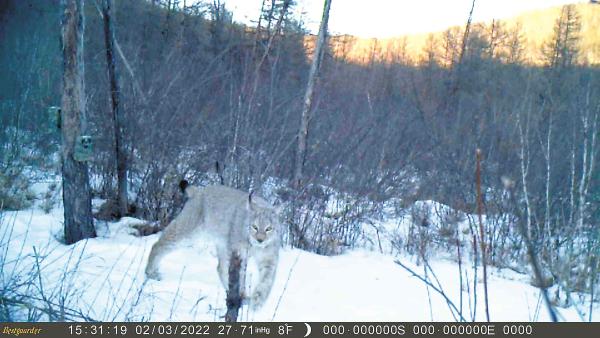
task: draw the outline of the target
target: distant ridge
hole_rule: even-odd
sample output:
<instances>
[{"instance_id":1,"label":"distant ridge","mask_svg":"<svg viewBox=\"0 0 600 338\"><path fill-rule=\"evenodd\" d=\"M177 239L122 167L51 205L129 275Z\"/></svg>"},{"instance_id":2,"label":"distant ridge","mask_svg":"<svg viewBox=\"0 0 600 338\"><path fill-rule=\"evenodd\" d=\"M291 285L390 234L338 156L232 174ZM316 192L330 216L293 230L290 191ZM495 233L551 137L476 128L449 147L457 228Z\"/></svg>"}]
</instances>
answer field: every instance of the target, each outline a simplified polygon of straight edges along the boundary
<instances>
[{"instance_id":1,"label":"distant ridge","mask_svg":"<svg viewBox=\"0 0 600 338\"><path fill-rule=\"evenodd\" d=\"M332 36L331 41L332 52L336 58L341 58L353 63L365 64L374 61L394 62L401 58L412 63L416 63L426 57L424 50L429 41L433 38L440 46L447 32L463 34L464 26L453 26L444 31L405 35L389 38L363 38L346 35ZM561 12L562 6L526 12L515 17L496 21L501 23L507 31L513 31L519 25L522 38L524 52L523 61L529 64L543 64L542 46L551 39L555 23ZM579 64L600 65L600 4L591 2L574 4L580 19L581 27L579 48L580 46ZM490 30L491 22L474 22L473 26L475 31L481 31ZM314 37L309 35L304 42L310 55L314 43Z\"/></svg>"}]
</instances>

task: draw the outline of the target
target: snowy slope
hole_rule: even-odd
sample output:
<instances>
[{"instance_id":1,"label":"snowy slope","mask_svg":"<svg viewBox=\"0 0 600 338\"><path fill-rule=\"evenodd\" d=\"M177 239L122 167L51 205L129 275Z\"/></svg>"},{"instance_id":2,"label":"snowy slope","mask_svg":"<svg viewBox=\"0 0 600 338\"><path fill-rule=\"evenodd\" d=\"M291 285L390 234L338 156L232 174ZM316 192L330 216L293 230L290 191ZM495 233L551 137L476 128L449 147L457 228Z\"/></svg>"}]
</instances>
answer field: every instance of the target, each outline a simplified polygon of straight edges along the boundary
<instances>
[{"instance_id":1,"label":"snowy slope","mask_svg":"<svg viewBox=\"0 0 600 338\"><path fill-rule=\"evenodd\" d=\"M217 278L215 250L204 240L172 253L160 264L165 280L160 281L146 280L143 272L149 250L160 234L136 238L129 226L142 221L127 218L117 223L98 223L99 237L68 246L60 244L57 240L62 230L62 210L56 207L47 215L36 206L28 210L4 213L1 219L0 241L2 245L2 280L17 277L24 279L33 272L40 271L41 278L34 278L17 291L35 295L39 302L58 305L63 302L66 309L78 310L90 319L111 321L135 320L220 321L225 311L225 292ZM283 249L274 288L264 308L254 313L243 307L242 320L249 321L454 321L445 299L393 261L398 260L417 273L424 274L424 268L415 264L412 257L395 257L369 251L354 251L335 257L322 256L295 249ZM538 290L527 283L529 277L510 271L490 268L490 313L492 321L547 321L549 317L541 302ZM457 263L448 260L432 259L430 264L446 294L459 307L460 295ZM463 317L470 319L473 312L473 290L463 290ZM484 320L483 286L478 282L476 320ZM575 308L558 309L564 321L581 321ZM26 321L23 314L14 318ZM250 265L251 277L256 274Z\"/></svg>"}]
</instances>

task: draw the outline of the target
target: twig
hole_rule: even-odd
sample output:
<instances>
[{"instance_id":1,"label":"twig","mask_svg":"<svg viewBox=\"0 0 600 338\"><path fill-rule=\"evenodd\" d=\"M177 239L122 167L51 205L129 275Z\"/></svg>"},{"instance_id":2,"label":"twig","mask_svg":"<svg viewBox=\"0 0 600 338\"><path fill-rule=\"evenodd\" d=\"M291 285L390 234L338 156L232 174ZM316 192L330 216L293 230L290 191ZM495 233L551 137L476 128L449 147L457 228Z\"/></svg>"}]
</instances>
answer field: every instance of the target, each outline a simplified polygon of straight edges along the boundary
<instances>
[{"instance_id":1,"label":"twig","mask_svg":"<svg viewBox=\"0 0 600 338\"><path fill-rule=\"evenodd\" d=\"M144 104L148 101L134 73L132 68L124 54L119 44L115 34L114 41L115 47L125 66L133 81L134 86L140 95ZM104 15L100 7L96 1L93 2L101 18L103 19Z\"/></svg>"},{"instance_id":2,"label":"twig","mask_svg":"<svg viewBox=\"0 0 600 338\"><path fill-rule=\"evenodd\" d=\"M473 281L473 304L471 317L472 321L476 321L477 311L477 291L478 269L478 260L477 239L476 230L473 230L473 227L471 219L469 219L469 226L470 230L473 240L472 249L473 247L473 274L474 272Z\"/></svg>"},{"instance_id":3,"label":"twig","mask_svg":"<svg viewBox=\"0 0 600 338\"><path fill-rule=\"evenodd\" d=\"M514 184L504 184L509 194L510 199L515 207L514 209L518 219L517 224L522 237L524 240L532 268L546 306L549 312L550 317L553 322L557 322L558 320L557 315L552 305L545 286L543 284L543 279L540 265L534 250L534 248L530 238L529 238L527 230L522 220L523 218L521 214L513 192Z\"/></svg>"},{"instance_id":4,"label":"twig","mask_svg":"<svg viewBox=\"0 0 600 338\"><path fill-rule=\"evenodd\" d=\"M462 290L463 286L462 262L462 257L460 247L461 243L460 242L458 227L457 228L456 236L457 254L458 261L459 279L459 293L460 297L459 304L460 313L462 316L463 308L463 294Z\"/></svg>"},{"instance_id":5,"label":"twig","mask_svg":"<svg viewBox=\"0 0 600 338\"><path fill-rule=\"evenodd\" d=\"M490 322L489 308L488 285L487 273L486 248L485 234L484 227L482 219L483 205L481 187L481 149L476 149L476 171L477 205L477 209L479 225L480 235L481 254L483 270L484 297L485 305L486 320Z\"/></svg>"},{"instance_id":6,"label":"twig","mask_svg":"<svg viewBox=\"0 0 600 338\"><path fill-rule=\"evenodd\" d=\"M184 265L184 267L179 277L179 279L175 295L171 304L171 306L168 319L171 321L175 310L177 306L177 302L180 297L181 286L186 267Z\"/></svg>"},{"instance_id":7,"label":"twig","mask_svg":"<svg viewBox=\"0 0 600 338\"><path fill-rule=\"evenodd\" d=\"M593 272L590 277L590 295L591 293L589 308L588 322L592 322L594 309L593 307L595 299L594 300L595 294L595 288L597 276L598 264L596 263L593 268Z\"/></svg>"},{"instance_id":8,"label":"twig","mask_svg":"<svg viewBox=\"0 0 600 338\"><path fill-rule=\"evenodd\" d=\"M453 316L455 312L459 317L461 322L466 322L465 318L462 315L456 306L448 297L443 290L439 288L434 285L428 280L424 278L405 265L398 260L393 261L406 270L410 273L415 277L416 277L430 287L439 294L445 299L453 314Z\"/></svg>"},{"instance_id":9,"label":"twig","mask_svg":"<svg viewBox=\"0 0 600 338\"><path fill-rule=\"evenodd\" d=\"M429 311L430 315L430 319L433 323L434 320L433 315L433 309L431 295L430 291L429 286L426 286L427 295L428 299ZM427 265L424 264L423 266L424 276L425 279L428 279L427 272Z\"/></svg>"},{"instance_id":10,"label":"twig","mask_svg":"<svg viewBox=\"0 0 600 338\"><path fill-rule=\"evenodd\" d=\"M114 314L112 321L117 321L117 316L124 310L127 300L131 298L130 294L134 289L141 269L144 265L143 263L146 257L145 250L142 250L142 255L138 255L138 262L137 267L130 282L129 286L126 293L123 298L121 305ZM117 292L118 293L125 281L125 279L129 276L126 272L123 276ZM148 279L144 278L144 281L137 291L139 301L139 292L141 292L143 287ZM132 266L135 261L136 260L132 260L131 264L127 267L126 271L132 271ZM135 305L136 304L131 304L129 311L130 313ZM130 246L134 243L130 242ZM185 271L185 267L182 273Z\"/></svg>"},{"instance_id":11,"label":"twig","mask_svg":"<svg viewBox=\"0 0 600 338\"><path fill-rule=\"evenodd\" d=\"M275 317L282 299L286 291L294 269L299 259L300 255L300 253L298 253L293 264L289 271L288 276L284 285L282 292L279 297L271 319L273 321Z\"/></svg>"},{"instance_id":12,"label":"twig","mask_svg":"<svg viewBox=\"0 0 600 338\"><path fill-rule=\"evenodd\" d=\"M53 309L51 304L47 298L44 293L44 288L42 280L42 276L40 268L39 260L39 256L37 250L35 246L33 246L33 250L34 254L36 270L36 274L38 278L39 288L40 294L42 298L43 301L47 304L49 312L53 314L57 312L53 310ZM49 320L52 321L56 319L49 315Z\"/></svg>"},{"instance_id":13,"label":"twig","mask_svg":"<svg viewBox=\"0 0 600 338\"><path fill-rule=\"evenodd\" d=\"M56 312L51 309L42 307L20 300L4 297L0 297L0 303L10 305L17 306L21 306L30 309L34 309L46 314L50 317L55 316ZM72 309L67 309L66 314L71 317L65 317L65 319L74 321L81 320L91 322L98 322L98 320L93 319L93 318L83 314L81 311ZM24 295L18 295L26 299L30 299L36 301L43 300L38 298ZM59 307L58 305L48 300L48 304Z\"/></svg>"},{"instance_id":14,"label":"twig","mask_svg":"<svg viewBox=\"0 0 600 338\"><path fill-rule=\"evenodd\" d=\"M432 268L427 260L424 260L424 265L426 269L427 272L427 270L430 272L434 279L439 289L444 293L443 288L436 274ZM457 321L457 318L452 311L452 314L454 318L455 321Z\"/></svg>"}]
</instances>

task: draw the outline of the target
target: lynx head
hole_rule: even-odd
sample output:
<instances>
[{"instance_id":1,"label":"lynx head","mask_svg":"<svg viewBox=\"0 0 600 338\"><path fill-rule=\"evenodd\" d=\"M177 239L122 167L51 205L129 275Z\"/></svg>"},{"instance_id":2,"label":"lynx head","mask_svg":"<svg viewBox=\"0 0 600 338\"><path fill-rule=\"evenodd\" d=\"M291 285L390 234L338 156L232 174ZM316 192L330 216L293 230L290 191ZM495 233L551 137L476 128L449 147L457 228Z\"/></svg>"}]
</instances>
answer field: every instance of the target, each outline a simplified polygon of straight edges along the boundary
<instances>
[{"instance_id":1,"label":"lynx head","mask_svg":"<svg viewBox=\"0 0 600 338\"><path fill-rule=\"evenodd\" d=\"M277 211L272 207L263 203L254 200L250 192L247 203L247 207L249 218L249 229L248 227L250 241L253 246L263 247L276 240L277 240L278 236L279 219Z\"/></svg>"}]
</instances>

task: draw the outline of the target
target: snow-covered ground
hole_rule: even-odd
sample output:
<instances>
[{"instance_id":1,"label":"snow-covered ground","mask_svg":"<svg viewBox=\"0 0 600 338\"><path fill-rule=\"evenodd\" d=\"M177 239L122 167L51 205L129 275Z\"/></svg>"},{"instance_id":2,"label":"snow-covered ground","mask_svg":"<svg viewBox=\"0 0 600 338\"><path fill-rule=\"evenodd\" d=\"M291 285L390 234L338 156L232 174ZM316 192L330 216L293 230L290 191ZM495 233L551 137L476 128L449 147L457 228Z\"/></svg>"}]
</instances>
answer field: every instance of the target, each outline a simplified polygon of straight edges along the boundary
<instances>
[{"instance_id":1,"label":"snow-covered ground","mask_svg":"<svg viewBox=\"0 0 600 338\"><path fill-rule=\"evenodd\" d=\"M225 312L225 292L219 281L216 269L217 262L214 249L208 242L202 241L174 252L165 258L161 265L164 281L146 280L144 270L150 248L160 235L136 237L130 226L142 221L126 217L118 223L97 222L99 237L68 246L57 241L62 231L62 208L56 207L46 214L38 203L29 210L2 213L0 220L0 262L4 262L1 272L3 283L10 279L24 279L32 274L41 276L19 286L17 292L34 295L39 303L53 306L60 313L61 303L68 314L72 310L93 320L116 321L220 321ZM456 321L444 298L394 261L399 261L418 274L424 275L424 265L417 265L414 257L363 250L357 250L333 257L322 256L296 249L283 248L275 284L266 305L256 313L243 306L241 321ZM549 316L541 300L539 290L529 284L529 277L510 270L501 270L491 267L489 286L490 317L494 321L548 321ZM430 265L438 282L427 272L436 286L440 286L466 319L485 320L483 283L477 282L477 305L473 304L473 284L460 290L458 266L453 260L431 257ZM580 310L573 307L558 309L561 319L567 321L581 321ZM23 308L15 307L14 319L27 320ZM463 272L473 273L472 267L463 262ZM254 268L249 266L250 279L256 275ZM388 220L387 224L403 224L399 221ZM40 195L44 190L42 186L34 189Z\"/></svg>"}]
</instances>

